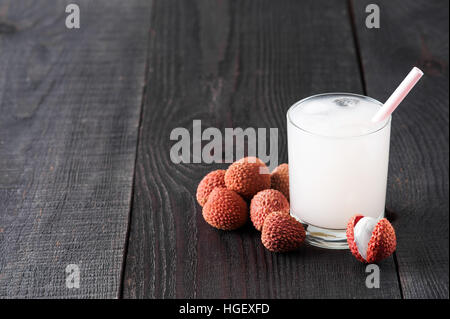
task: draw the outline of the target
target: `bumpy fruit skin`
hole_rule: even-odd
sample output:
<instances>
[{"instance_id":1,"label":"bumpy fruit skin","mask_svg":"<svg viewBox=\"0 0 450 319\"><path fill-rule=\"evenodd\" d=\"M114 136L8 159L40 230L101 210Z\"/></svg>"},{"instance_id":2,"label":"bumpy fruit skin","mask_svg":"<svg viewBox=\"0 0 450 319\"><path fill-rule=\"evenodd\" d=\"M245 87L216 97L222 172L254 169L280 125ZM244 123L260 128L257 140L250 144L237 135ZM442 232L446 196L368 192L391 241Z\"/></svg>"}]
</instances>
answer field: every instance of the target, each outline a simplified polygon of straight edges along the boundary
<instances>
[{"instance_id":1,"label":"bumpy fruit skin","mask_svg":"<svg viewBox=\"0 0 450 319\"><path fill-rule=\"evenodd\" d=\"M347 240L351 253L360 261L364 263L366 262L364 258L360 255L355 241L354 238L354 228L356 224L360 219L364 217L365 216L359 215L355 215L350 219L348 223L346 232Z\"/></svg>"},{"instance_id":2,"label":"bumpy fruit skin","mask_svg":"<svg viewBox=\"0 0 450 319\"><path fill-rule=\"evenodd\" d=\"M250 156L251 157L245 157L235 162L242 163L247 162L252 163L256 163L261 165L265 165L265 163L260 159L259 158Z\"/></svg>"},{"instance_id":3,"label":"bumpy fruit skin","mask_svg":"<svg viewBox=\"0 0 450 319\"><path fill-rule=\"evenodd\" d=\"M264 222L267 216L273 212L278 211L289 213L290 208L289 203L283 194L279 191L271 189L267 189L257 193L251 201L250 206L250 216L253 224L257 230L261 230Z\"/></svg>"},{"instance_id":4,"label":"bumpy fruit skin","mask_svg":"<svg viewBox=\"0 0 450 319\"><path fill-rule=\"evenodd\" d=\"M199 204L203 207L207 200L211 192L217 187L226 187L225 184L224 178L226 170L216 170L207 174L200 182L197 189L196 198Z\"/></svg>"},{"instance_id":5,"label":"bumpy fruit skin","mask_svg":"<svg viewBox=\"0 0 450 319\"><path fill-rule=\"evenodd\" d=\"M287 199L289 202L289 181L288 164L285 163L280 165L271 173L271 188L280 191Z\"/></svg>"},{"instance_id":6,"label":"bumpy fruit skin","mask_svg":"<svg viewBox=\"0 0 450 319\"><path fill-rule=\"evenodd\" d=\"M203 207L202 215L207 223L216 228L224 230L234 230L244 225L248 218L247 203L236 193L226 188L217 187L213 190L209 196L207 201Z\"/></svg>"},{"instance_id":7,"label":"bumpy fruit skin","mask_svg":"<svg viewBox=\"0 0 450 319\"><path fill-rule=\"evenodd\" d=\"M266 219L263 226L261 238L263 245L269 250L273 252L286 252L294 250L300 247L304 241L306 234L302 224L285 212L272 212Z\"/></svg>"},{"instance_id":8,"label":"bumpy fruit skin","mask_svg":"<svg viewBox=\"0 0 450 319\"><path fill-rule=\"evenodd\" d=\"M347 241L352 254L360 261L364 263L377 263L393 254L396 249L396 238L395 231L390 222L385 217L378 222L373 231L372 236L368 244L367 257L366 261L359 253L354 236L354 228L358 221L365 216L357 215L350 219L347 228Z\"/></svg>"},{"instance_id":9,"label":"bumpy fruit skin","mask_svg":"<svg viewBox=\"0 0 450 319\"><path fill-rule=\"evenodd\" d=\"M225 183L227 188L236 192L246 199L250 199L259 191L270 188L270 174L266 165L260 160L254 157L250 158L246 157L230 165L225 174Z\"/></svg>"},{"instance_id":10,"label":"bumpy fruit skin","mask_svg":"<svg viewBox=\"0 0 450 319\"><path fill-rule=\"evenodd\" d=\"M393 254L396 249L396 235L394 229L389 221L385 218L382 218L377 224L373 232L371 240L369 241L367 255L367 263L373 263L378 262L388 257Z\"/></svg>"}]
</instances>

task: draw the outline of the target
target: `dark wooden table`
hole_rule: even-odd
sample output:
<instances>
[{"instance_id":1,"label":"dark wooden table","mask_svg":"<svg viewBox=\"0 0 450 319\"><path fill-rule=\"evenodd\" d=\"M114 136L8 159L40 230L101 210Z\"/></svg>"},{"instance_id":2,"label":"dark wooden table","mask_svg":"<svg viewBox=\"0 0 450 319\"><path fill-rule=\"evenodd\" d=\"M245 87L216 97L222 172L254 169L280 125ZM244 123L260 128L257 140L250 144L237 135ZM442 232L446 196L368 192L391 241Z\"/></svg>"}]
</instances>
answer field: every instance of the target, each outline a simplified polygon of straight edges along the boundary
<instances>
[{"instance_id":1,"label":"dark wooden table","mask_svg":"<svg viewBox=\"0 0 450 319\"><path fill-rule=\"evenodd\" d=\"M447 0L307 1L218 1L60 0L0 0L0 298L64 297L101 298L449 298L449 276L449 90L449 4ZM384 101L413 65L423 68L425 76L396 112L393 120L386 214L396 229L399 247L393 256L380 263L381 286L378 290L365 288L366 268L346 251L330 251L307 246L291 254L272 254L263 248L258 233L250 225L232 233L215 230L204 222L194 196L198 182L209 171L227 165L175 164L170 161L170 132L176 127L192 128L193 119L201 119L203 127L279 127L279 151L281 163L287 160L285 113L290 105L301 98L321 92L338 91L361 93ZM65 6L72 1L80 5L81 29L65 28ZM379 5L381 12L380 29L369 29L365 27L366 7L371 2ZM79 266L80 288L66 287L66 267L69 263Z\"/></svg>"}]
</instances>

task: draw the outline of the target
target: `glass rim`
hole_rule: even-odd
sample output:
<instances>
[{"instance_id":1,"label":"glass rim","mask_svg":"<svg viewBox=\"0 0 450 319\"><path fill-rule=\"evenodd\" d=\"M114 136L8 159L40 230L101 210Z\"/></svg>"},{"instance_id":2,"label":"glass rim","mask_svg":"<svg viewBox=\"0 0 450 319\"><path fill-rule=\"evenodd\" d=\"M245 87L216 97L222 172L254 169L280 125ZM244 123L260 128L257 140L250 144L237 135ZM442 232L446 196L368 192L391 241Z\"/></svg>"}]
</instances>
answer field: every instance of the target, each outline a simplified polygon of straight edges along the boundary
<instances>
[{"instance_id":1,"label":"glass rim","mask_svg":"<svg viewBox=\"0 0 450 319\"><path fill-rule=\"evenodd\" d=\"M363 98L381 106L384 104L375 99L368 96L353 93L337 92L330 92L328 93L324 93L312 95L302 99L296 102L290 106L287 112L287 117L288 121L296 128L304 132L315 136L332 139L345 139L362 137L371 135L376 133L386 128L390 124L392 119L392 115L389 115L389 117L385 124L377 129L364 134L344 136L332 136L328 135L320 134L307 130L303 128L297 124L291 119L290 114L293 110L295 108L301 104L311 99L323 96L337 95L346 96L351 96L356 97Z\"/></svg>"}]
</instances>

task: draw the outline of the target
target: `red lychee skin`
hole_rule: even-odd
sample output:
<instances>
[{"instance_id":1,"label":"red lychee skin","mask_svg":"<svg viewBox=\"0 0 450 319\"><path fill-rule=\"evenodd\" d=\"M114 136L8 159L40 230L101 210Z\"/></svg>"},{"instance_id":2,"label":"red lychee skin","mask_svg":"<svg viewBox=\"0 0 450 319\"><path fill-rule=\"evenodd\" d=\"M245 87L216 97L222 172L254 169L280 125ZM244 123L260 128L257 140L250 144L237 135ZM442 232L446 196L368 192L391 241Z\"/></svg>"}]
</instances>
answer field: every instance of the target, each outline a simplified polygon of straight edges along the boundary
<instances>
[{"instance_id":1,"label":"red lychee skin","mask_svg":"<svg viewBox=\"0 0 450 319\"><path fill-rule=\"evenodd\" d=\"M272 212L265 220L262 230L261 239L263 244L269 251L276 252L288 252L299 248L303 244L306 234L302 224L285 212Z\"/></svg>"},{"instance_id":2,"label":"red lychee skin","mask_svg":"<svg viewBox=\"0 0 450 319\"><path fill-rule=\"evenodd\" d=\"M365 216L359 215L355 215L349 220L346 233L348 245L351 252L358 260L364 263L366 263L365 259L360 255L355 241L354 238L354 227L359 220Z\"/></svg>"},{"instance_id":3,"label":"red lychee skin","mask_svg":"<svg viewBox=\"0 0 450 319\"><path fill-rule=\"evenodd\" d=\"M246 199L250 199L259 191L270 188L270 174L266 165L261 160L254 158L244 158L230 165L225 174L225 183L227 188L236 192Z\"/></svg>"},{"instance_id":4,"label":"red lychee skin","mask_svg":"<svg viewBox=\"0 0 450 319\"><path fill-rule=\"evenodd\" d=\"M359 253L354 237L354 228L358 221L365 216L357 215L350 219L347 228L347 241L352 254L360 261L364 263L377 263L393 254L396 249L396 237L394 228L386 218L381 219L376 225L373 231L372 236L368 244L367 255L367 260L365 260Z\"/></svg>"},{"instance_id":5,"label":"red lychee skin","mask_svg":"<svg viewBox=\"0 0 450 319\"><path fill-rule=\"evenodd\" d=\"M369 240L367 255L367 263L375 263L380 261L388 257L393 254L396 249L396 236L395 231L393 227L389 221L385 218L382 218L377 224L374 230L370 242Z\"/></svg>"},{"instance_id":6,"label":"red lychee skin","mask_svg":"<svg viewBox=\"0 0 450 319\"><path fill-rule=\"evenodd\" d=\"M267 189L257 193L251 201L250 206L250 216L253 224L257 230L261 230L263 225L264 221L269 214L276 211L280 211L288 213L290 208L289 203L283 194L279 191L271 189Z\"/></svg>"},{"instance_id":7,"label":"red lychee skin","mask_svg":"<svg viewBox=\"0 0 450 319\"><path fill-rule=\"evenodd\" d=\"M224 177L226 170L216 170L207 174L200 182L197 189L196 198L199 204L203 207L207 200L211 192L217 187L226 187L225 184Z\"/></svg>"},{"instance_id":8,"label":"red lychee skin","mask_svg":"<svg viewBox=\"0 0 450 319\"><path fill-rule=\"evenodd\" d=\"M207 201L203 207L202 215L207 223L216 228L224 230L234 230L244 225L248 218L248 210L247 203L237 193L226 188L217 187L210 194Z\"/></svg>"},{"instance_id":9,"label":"red lychee skin","mask_svg":"<svg viewBox=\"0 0 450 319\"><path fill-rule=\"evenodd\" d=\"M259 158L250 156L251 157L245 157L240 159L235 162L239 163L243 163L247 162L250 163L256 163L261 165L265 165L265 163L260 159Z\"/></svg>"},{"instance_id":10,"label":"red lychee skin","mask_svg":"<svg viewBox=\"0 0 450 319\"><path fill-rule=\"evenodd\" d=\"M271 188L280 191L286 198L289 202L289 181L288 164L285 163L280 165L271 173Z\"/></svg>"}]
</instances>

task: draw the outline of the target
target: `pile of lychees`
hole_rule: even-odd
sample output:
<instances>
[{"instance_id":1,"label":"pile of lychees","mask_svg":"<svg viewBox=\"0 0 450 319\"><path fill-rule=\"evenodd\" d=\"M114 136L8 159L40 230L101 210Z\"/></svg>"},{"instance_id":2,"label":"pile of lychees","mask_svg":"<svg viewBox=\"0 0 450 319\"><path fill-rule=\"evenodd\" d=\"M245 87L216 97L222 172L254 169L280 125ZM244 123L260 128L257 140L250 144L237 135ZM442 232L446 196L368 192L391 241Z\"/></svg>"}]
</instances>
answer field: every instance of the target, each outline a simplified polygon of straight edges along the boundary
<instances>
[{"instance_id":1,"label":"pile of lychees","mask_svg":"<svg viewBox=\"0 0 450 319\"><path fill-rule=\"evenodd\" d=\"M245 157L231 164L227 170L215 170L206 175L199 184L197 190L197 201L203 208L202 214L206 222L216 228L224 230L234 230L244 225L250 217L255 228L260 231L263 245L269 250L275 252L287 252L298 248L303 242L305 238L305 231L302 224L289 215L289 185L288 164L281 164L271 174L266 164L256 157ZM248 210L248 201L251 205Z\"/></svg>"},{"instance_id":2,"label":"pile of lychees","mask_svg":"<svg viewBox=\"0 0 450 319\"><path fill-rule=\"evenodd\" d=\"M281 164L271 174L266 164L256 157L245 157L231 164L227 170L215 170L206 175L198 185L196 197L198 202L203 208L202 213L206 222L216 228L224 230L234 230L244 225L250 217L255 228L261 232L261 239L264 246L269 250L275 252L285 252L297 249L304 242L306 235L303 225L290 215L289 194L289 181L288 164ZM396 250L396 238L394 229L387 219L383 218L379 220L361 215L357 215L350 219L347 229L347 239L350 250L355 257L362 262L369 263L377 262L391 255Z\"/></svg>"}]
</instances>

